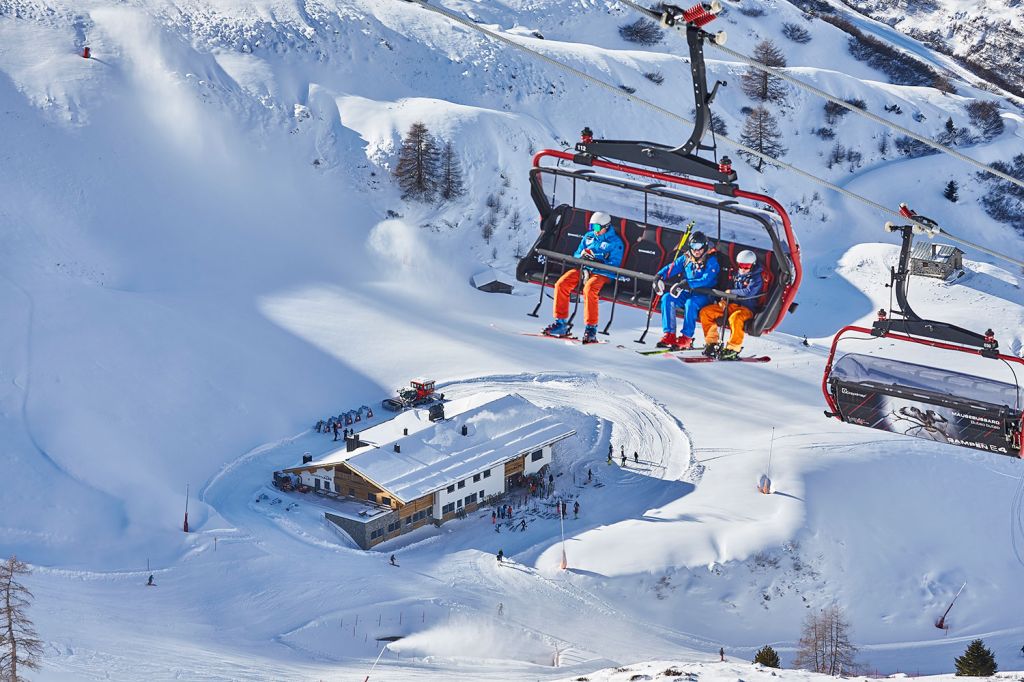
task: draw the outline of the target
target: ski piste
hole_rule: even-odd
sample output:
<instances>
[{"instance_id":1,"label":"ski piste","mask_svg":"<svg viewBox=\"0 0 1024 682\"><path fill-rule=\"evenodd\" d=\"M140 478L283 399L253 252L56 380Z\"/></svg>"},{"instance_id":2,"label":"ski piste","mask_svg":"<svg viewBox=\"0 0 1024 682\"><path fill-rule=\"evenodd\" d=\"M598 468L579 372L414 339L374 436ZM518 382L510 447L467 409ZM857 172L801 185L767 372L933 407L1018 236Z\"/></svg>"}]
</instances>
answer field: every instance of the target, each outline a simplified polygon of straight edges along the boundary
<instances>
[{"instance_id":1,"label":"ski piste","mask_svg":"<svg viewBox=\"0 0 1024 682\"><path fill-rule=\"evenodd\" d=\"M742 356L738 357L733 360L722 360L716 357L698 356L691 357L681 356L676 356L680 361L688 363L702 363L721 362L727 364L733 362L744 362L761 363L768 362L772 359L768 356Z\"/></svg>"}]
</instances>

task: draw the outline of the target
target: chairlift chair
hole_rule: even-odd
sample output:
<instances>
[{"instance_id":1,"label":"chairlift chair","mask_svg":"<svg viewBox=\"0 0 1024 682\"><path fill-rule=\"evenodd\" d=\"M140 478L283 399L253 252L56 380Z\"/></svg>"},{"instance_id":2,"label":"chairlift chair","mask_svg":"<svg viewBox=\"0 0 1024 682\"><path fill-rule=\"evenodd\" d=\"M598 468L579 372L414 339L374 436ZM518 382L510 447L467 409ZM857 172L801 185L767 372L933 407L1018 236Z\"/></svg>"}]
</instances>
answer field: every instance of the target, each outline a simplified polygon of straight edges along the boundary
<instances>
[{"instance_id":1,"label":"chairlift chair","mask_svg":"<svg viewBox=\"0 0 1024 682\"><path fill-rule=\"evenodd\" d=\"M887 231L901 233L902 243L898 266L891 271L891 281L898 307L889 312L881 310L871 328L853 325L844 327L834 337L822 379L822 391L828 407L825 416L881 430L1012 456L1024 459L1021 436L1024 431L1024 414L1018 369L1024 374L1024 359L1000 353L992 329L980 334L945 322L923 319L912 310L907 297L910 258L914 233L936 234L936 223L901 204L901 213L917 224L900 226L888 222ZM979 358L979 362L997 361L1005 366L1005 381L980 377L941 367L927 366L899 359L837 351L842 340L875 338L933 348L948 354L959 353Z\"/></svg>"},{"instance_id":2,"label":"chairlift chair","mask_svg":"<svg viewBox=\"0 0 1024 682\"><path fill-rule=\"evenodd\" d=\"M613 303L611 315L602 333L607 334L614 317L615 304L650 310L657 302L658 294L652 290L656 272L679 255L689 235L689 222L714 240L724 278L735 265L735 255L747 248L755 253L765 275L765 289L757 304L758 312L744 330L755 337L774 330L796 306L794 301L802 276L799 246L789 217L782 205L770 196L743 190L736 184L737 176L728 157L714 160L697 156L696 151L715 152L715 147L701 144L711 124L711 105L721 81L708 93L703 53L704 41L724 42L724 33L710 34L701 28L714 19L721 6L715 2L696 5L686 10L667 4L649 14L668 26L685 25L695 96L696 124L687 142L675 148L647 141L596 140L591 130L585 127L573 152L548 149L535 154L529 177L532 198L540 215L540 234L517 268L517 280L542 285L538 303L530 315L536 317L542 304L544 288L552 287L564 271L593 266L592 262L573 257L576 247L588 228L590 216L597 210L612 214L612 224L626 247L623 261L619 267L601 265L599 269L615 274L612 286L603 287L600 298ZM557 192L560 179L570 196L559 202ZM609 200L613 195L630 197L614 206ZM714 288L705 292L722 299L729 296ZM685 218L673 223L672 216Z\"/></svg>"}]
</instances>

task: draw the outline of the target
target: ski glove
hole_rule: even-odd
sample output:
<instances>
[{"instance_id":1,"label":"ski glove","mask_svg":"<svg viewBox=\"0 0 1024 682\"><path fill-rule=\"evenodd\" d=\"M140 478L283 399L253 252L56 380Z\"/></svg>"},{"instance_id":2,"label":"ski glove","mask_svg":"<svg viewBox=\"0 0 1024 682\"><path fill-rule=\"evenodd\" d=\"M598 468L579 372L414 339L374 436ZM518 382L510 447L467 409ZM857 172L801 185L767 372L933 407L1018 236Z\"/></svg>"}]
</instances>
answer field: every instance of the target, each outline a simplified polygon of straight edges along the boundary
<instances>
[{"instance_id":1,"label":"ski glove","mask_svg":"<svg viewBox=\"0 0 1024 682\"><path fill-rule=\"evenodd\" d=\"M665 283L663 279L659 277L656 277L653 283L653 287L655 291L659 294L663 294L665 290Z\"/></svg>"},{"instance_id":2,"label":"ski glove","mask_svg":"<svg viewBox=\"0 0 1024 682\"><path fill-rule=\"evenodd\" d=\"M585 260L592 261L596 261L595 257L593 253L590 249L585 249L581 254L581 258Z\"/></svg>"},{"instance_id":3,"label":"ski glove","mask_svg":"<svg viewBox=\"0 0 1024 682\"><path fill-rule=\"evenodd\" d=\"M678 282L673 285L670 291L670 296L677 297L681 295L683 291L687 291L690 290L690 285L685 279Z\"/></svg>"}]
</instances>

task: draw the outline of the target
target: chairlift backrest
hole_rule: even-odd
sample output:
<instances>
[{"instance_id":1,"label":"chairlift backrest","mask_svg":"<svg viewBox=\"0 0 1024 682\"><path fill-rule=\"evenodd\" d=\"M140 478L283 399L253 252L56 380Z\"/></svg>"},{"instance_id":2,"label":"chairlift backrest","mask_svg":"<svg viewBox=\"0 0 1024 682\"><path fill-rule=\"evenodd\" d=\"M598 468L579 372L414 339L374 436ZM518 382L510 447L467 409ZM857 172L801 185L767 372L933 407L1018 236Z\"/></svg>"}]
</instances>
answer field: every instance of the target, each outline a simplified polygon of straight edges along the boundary
<instances>
[{"instance_id":1,"label":"chairlift backrest","mask_svg":"<svg viewBox=\"0 0 1024 682\"><path fill-rule=\"evenodd\" d=\"M870 329L847 326L836 335L825 371L822 388L831 410L825 414L852 423L886 431L1021 458L1021 434L1024 418L1019 384L995 380L946 369L872 355L849 353L836 358L837 344L844 333L872 334ZM930 346L944 350L961 350L974 356L978 362L991 362L974 351L953 348L897 334L890 334L884 338ZM1019 358L1001 357L1007 366L1022 362Z\"/></svg>"}]
</instances>

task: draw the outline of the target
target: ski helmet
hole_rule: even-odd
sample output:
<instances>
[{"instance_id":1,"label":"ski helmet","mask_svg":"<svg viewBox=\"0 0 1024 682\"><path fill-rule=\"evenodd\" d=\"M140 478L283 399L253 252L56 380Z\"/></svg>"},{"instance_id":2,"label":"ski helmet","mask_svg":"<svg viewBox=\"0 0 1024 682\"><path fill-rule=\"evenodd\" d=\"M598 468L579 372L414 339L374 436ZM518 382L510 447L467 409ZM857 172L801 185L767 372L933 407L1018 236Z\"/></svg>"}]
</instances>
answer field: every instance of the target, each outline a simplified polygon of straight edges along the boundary
<instances>
[{"instance_id":1,"label":"ski helmet","mask_svg":"<svg viewBox=\"0 0 1024 682\"><path fill-rule=\"evenodd\" d=\"M743 250L737 255L736 260L737 266L741 268L752 268L756 261L756 256L751 250Z\"/></svg>"},{"instance_id":2,"label":"ski helmet","mask_svg":"<svg viewBox=\"0 0 1024 682\"><path fill-rule=\"evenodd\" d=\"M590 219L590 225L598 225L605 227L611 224L612 219L609 214L602 212L595 212Z\"/></svg>"},{"instance_id":3,"label":"ski helmet","mask_svg":"<svg viewBox=\"0 0 1024 682\"><path fill-rule=\"evenodd\" d=\"M689 251L698 251L707 248L708 244L707 236L701 231L696 231L690 234L688 245Z\"/></svg>"}]
</instances>

